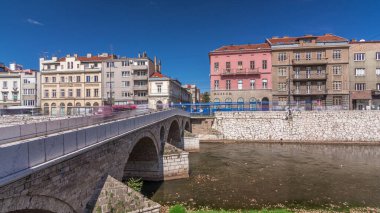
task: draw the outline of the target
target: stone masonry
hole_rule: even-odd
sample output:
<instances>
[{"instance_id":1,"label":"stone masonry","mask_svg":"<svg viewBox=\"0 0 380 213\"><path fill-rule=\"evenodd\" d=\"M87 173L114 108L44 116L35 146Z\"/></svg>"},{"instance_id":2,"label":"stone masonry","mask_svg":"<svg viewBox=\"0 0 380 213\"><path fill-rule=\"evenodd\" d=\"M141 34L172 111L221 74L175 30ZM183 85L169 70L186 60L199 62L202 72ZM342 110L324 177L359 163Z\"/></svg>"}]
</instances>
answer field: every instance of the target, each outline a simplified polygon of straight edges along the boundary
<instances>
[{"instance_id":1,"label":"stone masonry","mask_svg":"<svg viewBox=\"0 0 380 213\"><path fill-rule=\"evenodd\" d=\"M223 134L223 139L227 140L250 141L283 141L306 142L380 142L380 111L303 111L301 112L293 112L292 117L287 117L286 112L217 112L215 115L215 120L213 128Z\"/></svg>"}]
</instances>

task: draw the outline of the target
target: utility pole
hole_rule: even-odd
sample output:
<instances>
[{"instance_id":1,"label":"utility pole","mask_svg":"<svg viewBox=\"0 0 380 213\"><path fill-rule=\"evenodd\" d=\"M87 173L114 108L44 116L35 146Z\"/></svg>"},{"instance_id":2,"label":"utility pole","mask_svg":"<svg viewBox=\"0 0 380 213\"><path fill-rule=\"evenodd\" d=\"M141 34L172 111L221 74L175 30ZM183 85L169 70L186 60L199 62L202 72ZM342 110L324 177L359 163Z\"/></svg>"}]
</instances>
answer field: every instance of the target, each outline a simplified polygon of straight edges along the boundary
<instances>
[{"instance_id":1,"label":"utility pole","mask_svg":"<svg viewBox=\"0 0 380 213\"><path fill-rule=\"evenodd\" d=\"M291 107L290 109L291 105L290 103L291 91L290 93L291 87L290 88L291 84L290 86L291 82L291 71L292 65L291 67L290 53L289 55L289 60L288 58L289 63L288 78L288 116L291 116Z\"/></svg>"}]
</instances>

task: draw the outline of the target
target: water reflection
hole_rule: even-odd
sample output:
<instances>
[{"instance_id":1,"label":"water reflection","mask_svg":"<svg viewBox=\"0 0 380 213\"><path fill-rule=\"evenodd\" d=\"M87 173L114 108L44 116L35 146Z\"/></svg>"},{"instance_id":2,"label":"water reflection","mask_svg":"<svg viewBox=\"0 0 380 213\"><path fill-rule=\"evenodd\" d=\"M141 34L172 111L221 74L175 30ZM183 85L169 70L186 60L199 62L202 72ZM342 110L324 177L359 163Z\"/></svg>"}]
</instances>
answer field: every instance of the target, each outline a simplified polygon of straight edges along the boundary
<instances>
[{"instance_id":1,"label":"water reflection","mask_svg":"<svg viewBox=\"0 0 380 213\"><path fill-rule=\"evenodd\" d=\"M162 183L151 198L163 204L170 203L184 202L191 206L205 206L228 209L261 208L267 205L301 203L311 206L319 206L327 204L364 206L379 207L380 199L380 147L374 146L319 145L242 143L234 144L202 144L200 153L191 153L190 158L190 179L166 181ZM149 183L145 188L149 188Z\"/></svg>"}]
</instances>

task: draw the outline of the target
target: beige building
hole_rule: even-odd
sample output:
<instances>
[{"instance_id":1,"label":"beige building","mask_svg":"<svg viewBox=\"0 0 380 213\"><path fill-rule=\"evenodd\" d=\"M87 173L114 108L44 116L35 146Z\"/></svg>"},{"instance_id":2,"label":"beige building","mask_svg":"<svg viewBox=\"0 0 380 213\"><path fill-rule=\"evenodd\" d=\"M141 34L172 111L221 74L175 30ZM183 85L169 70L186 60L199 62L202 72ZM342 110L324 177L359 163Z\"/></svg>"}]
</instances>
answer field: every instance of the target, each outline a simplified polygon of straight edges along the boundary
<instances>
[{"instance_id":1,"label":"beige building","mask_svg":"<svg viewBox=\"0 0 380 213\"><path fill-rule=\"evenodd\" d=\"M373 109L380 110L380 41L367 41L363 40L357 41L354 40L350 42L350 54L349 58L350 62L350 71L349 69L350 77L350 103L351 109L362 110L369 109Z\"/></svg>"},{"instance_id":2,"label":"beige building","mask_svg":"<svg viewBox=\"0 0 380 213\"><path fill-rule=\"evenodd\" d=\"M102 105L102 61L113 58L113 56L105 53L97 56L92 56L90 53L85 56L71 55L61 58L53 57L50 59L40 58L40 62L41 84L40 88L41 98L41 107L44 113L53 115L62 114L70 114L78 112L78 108L82 108L79 111L83 110L83 107L94 107Z\"/></svg>"},{"instance_id":3,"label":"beige building","mask_svg":"<svg viewBox=\"0 0 380 213\"><path fill-rule=\"evenodd\" d=\"M200 101L200 89L194 84L186 84L181 86L186 89L191 95L191 103L199 103Z\"/></svg>"},{"instance_id":4,"label":"beige building","mask_svg":"<svg viewBox=\"0 0 380 213\"><path fill-rule=\"evenodd\" d=\"M288 96L290 96L290 101L293 108L298 108L304 110L333 109L349 109L349 71L349 62L348 58L349 54L349 47L348 40L344 38L330 34L319 36L308 35L297 37L274 37L267 40L272 50L272 81L273 103L274 109L285 109L288 103Z\"/></svg>"},{"instance_id":5,"label":"beige building","mask_svg":"<svg viewBox=\"0 0 380 213\"><path fill-rule=\"evenodd\" d=\"M21 99L20 90L21 86L20 81L20 74L14 72L7 67L3 64L0 64L0 87L1 91L0 98L0 109L13 108L11 107L20 106L21 104Z\"/></svg>"},{"instance_id":6,"label":"beige building","mask_svg":"<svg viewBox=\"0 0 380 213\"><path fill-rule=\"evenodd\" d=\"M189 103L191 102L191 95L186 89L182 87L180 82L178 80L170 78L164 75L159 72L154 72L149 78L149 108L152 109L161 109L170 107L172 104Z\"/></svg>"},{"instance_id":7,"label":"beige building","mask_svg":"<svg viewBox=\"0 0 380 213\"><path fill-rule=\"evenodd\" d=\"M103 71L102 78L105 80L102 82L103 88L103 104L110 104L111 96L111 90L112 92L112 104L118 105L133 104L148 104L148 77L154 73L155 69L159 69L159 66L156 62L156 58L154 62L149 58L146 53L139 54L137 58L129 58L125 57L109 59L103 62Z\"/></svg>"}]
</instances>

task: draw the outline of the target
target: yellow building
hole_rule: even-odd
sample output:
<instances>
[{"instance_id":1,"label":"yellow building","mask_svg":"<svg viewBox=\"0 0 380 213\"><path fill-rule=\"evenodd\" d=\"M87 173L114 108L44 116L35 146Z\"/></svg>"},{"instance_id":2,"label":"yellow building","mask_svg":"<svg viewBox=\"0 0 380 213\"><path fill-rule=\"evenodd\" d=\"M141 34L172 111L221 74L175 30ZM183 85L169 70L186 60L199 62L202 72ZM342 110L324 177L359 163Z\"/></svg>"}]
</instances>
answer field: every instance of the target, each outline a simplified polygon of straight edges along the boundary
<instances>
[{"instance_id":1,"label":"yellow building","mask_svg":"<svg viewBox=\"0 0 380 213\"><path fill-rule=\"evenodd\" d=\"M44 114L57 115L73 114L79 112L85 111L85 107L96 107L102 105L102 61L113 58L113 55L103 54L93 57L90 53L85 56L79 56L75 54L61 58L53 57L50 59L40 58L41 83L40 93L41 91L41 106Z\"/></svg>"}]
</instances>

